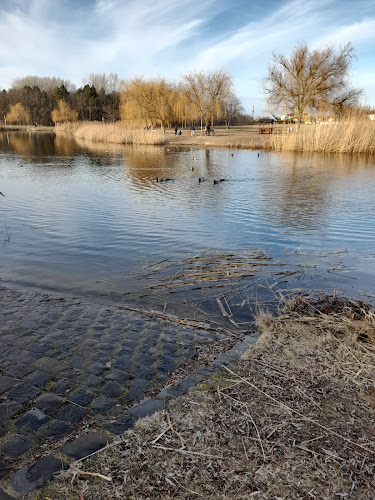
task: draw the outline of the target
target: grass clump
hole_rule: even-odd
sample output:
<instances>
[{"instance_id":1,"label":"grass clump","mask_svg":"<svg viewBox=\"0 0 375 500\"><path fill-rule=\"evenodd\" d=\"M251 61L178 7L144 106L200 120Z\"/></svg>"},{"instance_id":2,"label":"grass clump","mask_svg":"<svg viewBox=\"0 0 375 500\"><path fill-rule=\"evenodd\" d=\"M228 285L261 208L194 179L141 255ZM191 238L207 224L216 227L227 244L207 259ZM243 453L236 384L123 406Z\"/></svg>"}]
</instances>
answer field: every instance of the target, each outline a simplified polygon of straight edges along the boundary
<instances>
[{"instance_id":1,"label":"grass clump","mask_svg":"<svg viewBox=\"0 0 375 500\"><path fill-rule=\"evenodd\" d=\"M258 314L257 323L261 334L258 342L243 355L242 359L217 376L209 378L200 388L176 400L165 410L138 422L135 428L127 432L116 442L86 460L76 463L43 491L43 496L56 500L70 498L99 499L188 499L197 498L231 500L250 498L274 499L337 498L372 498L374 489L375 455L374 430L375 386L375 314L364 304L324 297L312 300L299 296L282 305L276 318L265 312Z\"/></svg>"}]
</instances>

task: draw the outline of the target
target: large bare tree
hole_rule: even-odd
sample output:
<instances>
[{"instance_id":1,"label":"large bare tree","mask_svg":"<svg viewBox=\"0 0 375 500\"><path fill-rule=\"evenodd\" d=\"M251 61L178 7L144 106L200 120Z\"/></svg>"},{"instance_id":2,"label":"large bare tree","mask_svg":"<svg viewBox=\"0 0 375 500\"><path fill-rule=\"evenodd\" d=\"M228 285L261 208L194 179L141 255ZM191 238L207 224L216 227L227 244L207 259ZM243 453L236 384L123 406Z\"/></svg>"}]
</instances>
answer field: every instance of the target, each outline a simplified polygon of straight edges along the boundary
<instances>
[{"instance_id":1,"label":"large bare tree","mask_svg":"<svg viewBox=\"0 0 375 500\"><path fill-rule=\"evenodd\" d=\"M182 77L185 84L190 98L193 114L196 118L199 116L206 119L210 118L212 128L214 124L215 117L220 117L223 101L228 97L232 90L232 80L230 75L222 70L208 72L192 72Z\"/></svg>"},{"instance_id":2,"label":"large bare tree","mask_svg":"<svg viewBox=\"0 0 375 500\"><path fill-rule=\"evenodd\" d=\"M299 123L305 111L317 110L328 105L337 108L350 104L355 104L363 91L351 88L349 82L349 73L354 56L354 49L350 43L337 49L332 44L319 49L310 49L307 44L299 44L289 56L274 53L268 72L268 76L264 79L263 86L268 104L274 108L284 107L296 113Z\"/></svg>"}]
</instances>

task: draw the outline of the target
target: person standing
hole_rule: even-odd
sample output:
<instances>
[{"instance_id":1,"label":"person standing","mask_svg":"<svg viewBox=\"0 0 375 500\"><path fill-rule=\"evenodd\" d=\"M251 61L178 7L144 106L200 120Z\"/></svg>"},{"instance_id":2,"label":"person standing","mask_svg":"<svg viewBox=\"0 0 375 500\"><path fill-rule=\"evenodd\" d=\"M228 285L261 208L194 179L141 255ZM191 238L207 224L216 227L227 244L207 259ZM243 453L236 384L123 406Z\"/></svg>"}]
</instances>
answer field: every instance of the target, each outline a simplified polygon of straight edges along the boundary
<instances>
[{"instance_id":1,"label":"person standing","mask_svg":"<svg viewBox=\"0 0 375 500\"><path fill-rule=\"evenodd\" d=\"M210 135L210 124L208 123L206 127L206 132L209 137Z\"/></svg>"},{"instance_id":2,"label":"person standing","mask_svg":"<svg viewBox=\"0 0 375 500\"><path fill-rule=\"evenodd\" d=\"M175 135L177 135L178 131L178 127L176 123L175 128Z\"/></svg>"},{"instance_id":3,"label":"person standing","mask_svg":"<svg viewBox=\"0 0 375 500\"><path fill-rule=\"evenodd\" d=\"M191 128L191 136L194 136L195 132L195 127L192 123Z\"/></svg>"}]
</instances>

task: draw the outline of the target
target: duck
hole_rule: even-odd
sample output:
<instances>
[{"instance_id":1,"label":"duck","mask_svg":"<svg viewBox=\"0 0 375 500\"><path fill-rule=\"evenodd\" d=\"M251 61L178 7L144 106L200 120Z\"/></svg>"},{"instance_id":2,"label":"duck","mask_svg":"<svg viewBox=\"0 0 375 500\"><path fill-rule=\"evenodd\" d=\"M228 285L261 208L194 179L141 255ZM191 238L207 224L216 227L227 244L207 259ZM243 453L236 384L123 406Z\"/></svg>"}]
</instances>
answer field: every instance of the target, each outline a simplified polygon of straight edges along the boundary
<instances>
[{"instance_id":1,"label":"duck","mask_svg":"<svg viewBox=\"0 0 375 500\"><path fill-rule=\"evenodd\" d=\"M0 194L1 195L5 197L5 196L1 191Z\"/></svg>"},{"instance_id":2,"label":"duck","mask_svg":"<svg viewBox=\"0 0 375 500\"><path fill-rule=\"evenodd\" d=\"M194 171L194 167L191 167L191 171Z\"/></svg>"},{"instance_id":3,"label":"duck","mask_svg":"<svg viewBox=\"0 0 375 500\"><path fill-rule=\"evenodd\" d=\"M214 178L213 184L216 185L214 184L219 184L220 182L220 180L215 180Z\"/></svg>"},{"instance_id":4,"label":"duck","mask_svg":"<svg viewBox=\"0 0 375 500\"><path fill-rule=\"evenodd\" d=\"M199 183L203 182L207 179L201 178L199 177L198 180Z\"/></svg>"}]
</instances>

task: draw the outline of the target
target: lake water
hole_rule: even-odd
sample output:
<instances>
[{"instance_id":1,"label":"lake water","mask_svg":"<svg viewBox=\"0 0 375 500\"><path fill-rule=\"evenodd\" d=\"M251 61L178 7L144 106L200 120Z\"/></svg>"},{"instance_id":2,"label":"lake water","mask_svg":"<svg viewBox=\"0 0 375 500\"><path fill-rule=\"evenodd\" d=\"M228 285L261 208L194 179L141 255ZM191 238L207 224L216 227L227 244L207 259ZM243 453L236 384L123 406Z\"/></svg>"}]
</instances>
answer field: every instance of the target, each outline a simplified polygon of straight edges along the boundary
<instances>
[{"instance_id":1,"label":"lake water","mask_svg":"<svg viewBox=\"0 0 375 500\"><path fill-rule=\"evenodd\" d=\"M239 252L252 248L261 248L272 258L308 269L308 277L323 288L336 287L353 295L371 295L375 279L375 158L366 156L268 153L244 150L145 147L141 146L125 148L79 143L72 139L34 133L23 133L0 133L0 191L6 196L0 196L0 283L79 292L119 293L128 292L140 284L139 270L154 262L168 258L177 261L206 250ZM167 182L155 182L157 178L172 178ZM222 178L226 180L216 185L213 180ZM207 179L199 184L198 177Z\"/></svg>"}]
</instances>

